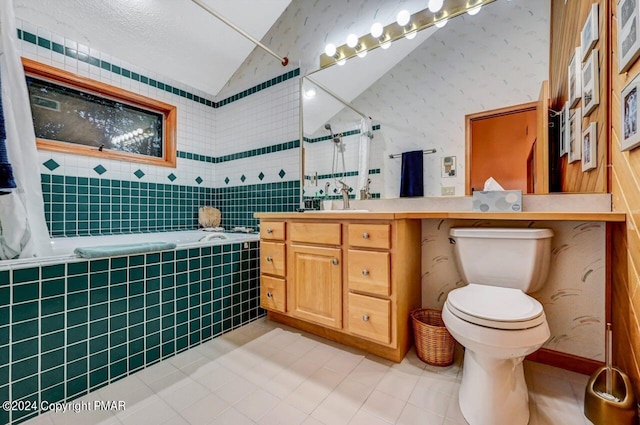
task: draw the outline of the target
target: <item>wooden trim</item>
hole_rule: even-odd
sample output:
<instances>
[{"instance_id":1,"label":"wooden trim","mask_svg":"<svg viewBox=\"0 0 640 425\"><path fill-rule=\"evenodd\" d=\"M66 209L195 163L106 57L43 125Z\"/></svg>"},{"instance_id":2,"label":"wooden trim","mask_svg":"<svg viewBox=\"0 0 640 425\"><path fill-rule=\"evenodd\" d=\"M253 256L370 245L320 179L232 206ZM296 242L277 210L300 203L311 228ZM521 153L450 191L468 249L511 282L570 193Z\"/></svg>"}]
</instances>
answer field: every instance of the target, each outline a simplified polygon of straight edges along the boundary
<instances>
[{"instance_id":1,"label":"wooden trim","mask_svg":"<svg viewBox=\"0 0 640 425\"><path fill-rule=\"evenodd\" d=\"M521 104L504 107L496 109L479 112L471 114L465 115L465 164L468 164L465 168L465 195L470 196L471 194L471 165L470 167L472 156L472 127L473 121L485 119L489 119L512 114L536 110L537 106L537 102L530 102Z\"/></svg>"},{"instance_id":2,"label":"wooden trim","mask_svg":"<svg viewBox=\"0 0 640 425\"><path fill-rule=\"evenodd\" d=\"M526 360L532 361L586 375L591 375L599 368L604 366L604 363L590 359L556 351L548 349L542 348L527 356Z\"/></svg>"},{"instance_id":3,"label":"wooden trim","mask_svg":"<svg viewBox=\"0 0 640 425\"><path fill-rule=\"evenodd\" d=\"M406 219L440 219L444 218L455 219L486 220L501 220L576 221L621 222L625 222L627 213L619 212L514 212L495 212L449 211L408 211L384 212L342 213L338 211L332 212L328 211L313 213L293 213L289 212L277 213L255 213L253 217L265 220L301 219L306 220L328 219L345 220Z\"/></svg>"},{"instance_id":4,"label":"wooden trim","mask_svg":"<svg viewBox=\"0 0 640 425\"><path fill-rule=\"evenodd\" d=\"M38 138L36 140L38 149L117 160L176 168L176 126L177 116L176 107L165 103L106 84L73 74L26 58L22 58L25 74L35 76L42 79L74 88L134 106L163 114L164 118L163 158L159 158L107 149L100 150L95 147Z\"/></svg>"}]
</instances>

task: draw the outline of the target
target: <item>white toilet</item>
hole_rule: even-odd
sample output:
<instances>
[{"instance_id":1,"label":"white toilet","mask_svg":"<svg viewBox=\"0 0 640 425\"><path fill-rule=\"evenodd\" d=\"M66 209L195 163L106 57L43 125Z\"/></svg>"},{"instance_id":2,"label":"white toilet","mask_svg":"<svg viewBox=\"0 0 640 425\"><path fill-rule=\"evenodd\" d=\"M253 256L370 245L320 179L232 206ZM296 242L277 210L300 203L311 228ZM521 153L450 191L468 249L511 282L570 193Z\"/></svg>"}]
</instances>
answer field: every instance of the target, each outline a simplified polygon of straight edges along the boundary
<instances>
[{"instance_id":1,"label":"white toilet","mask_svg":"<svg viewBox=\"0 0 640 425\"><path fill-rule=\"evenodd\" d=\"M550 259L552 231L548 229L466 228L451 228L450 234L459 271L468 285L450 292L443 308L442 318L448 330L457 341L465 347L463 374L459 395L459 403L462 412L469 425L527 425L529 418L528 394L522 364L524 357L540 348L549 337L550 333L542 306L537 300L525 294L539 290L545 282L548 274Z\"/></svg>"}]
</instances>

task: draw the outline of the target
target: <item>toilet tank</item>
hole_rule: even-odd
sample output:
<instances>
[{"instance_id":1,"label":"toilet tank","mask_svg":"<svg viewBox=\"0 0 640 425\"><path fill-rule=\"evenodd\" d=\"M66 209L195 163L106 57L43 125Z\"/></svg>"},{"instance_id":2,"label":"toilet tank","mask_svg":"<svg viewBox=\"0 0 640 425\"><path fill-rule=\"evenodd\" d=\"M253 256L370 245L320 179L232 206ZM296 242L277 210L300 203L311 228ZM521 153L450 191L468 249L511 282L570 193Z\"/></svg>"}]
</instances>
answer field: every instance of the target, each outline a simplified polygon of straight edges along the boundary
<instances>
[{"instance_id":1,"label":"toilet tank","mask_svg":"<svg viewBox=\"0 0 640 425\"><path fill-rule=\"evenodd\" d=\"M548 229L494 228L452 228L450 231L451 241L454 245L456 263L464 281L470 283L519 289L526 293L530 293L541 289L547 279L550 261L552 230Z\"/></svg>"}]
</instances>

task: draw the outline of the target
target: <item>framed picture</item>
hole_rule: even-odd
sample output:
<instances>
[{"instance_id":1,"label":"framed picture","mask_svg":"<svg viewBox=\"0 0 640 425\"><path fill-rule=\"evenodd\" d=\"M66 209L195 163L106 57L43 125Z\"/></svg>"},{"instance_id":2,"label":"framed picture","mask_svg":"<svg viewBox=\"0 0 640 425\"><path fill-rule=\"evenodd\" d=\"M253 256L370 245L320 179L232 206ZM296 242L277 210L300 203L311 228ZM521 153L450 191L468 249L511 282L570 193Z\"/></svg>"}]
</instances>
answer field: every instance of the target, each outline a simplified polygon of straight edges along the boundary
<instances>
[{"instance_id":1,"label":"framed picture","mask_svg":"<svg viewBox=\"0 0 640 425\"><path fill-rule=\"evenodd\" d=\"M593 3L589 14L583 26L581 33L582 61L584 61L587 57L599 38L598 27L598 3Z\"/></svg>"},{"instance_id":2,"label":"framed picture","mask_svg":"<svg viewBox=\"0 0 640 425\"><path fill-rule=\"evenodd\" d=\"M582 134L582 115L581 108L575 108L570 115L568 129L569 127L569 134L568 161L571 163L581 160L582 155L582 147L580 142L580 138Z\"/></svg>"},{"instance_id":3,"label":"framed picture","mask_svg":"<svg viewBox=\"0 0 640 425\"><path fill-rule=\"evenodd\" d=\"M581 60L581 46L576 47L573 55L568 67L568 80L569 84L568 91L569 106L573 107L577 104L581 97Z\"/></svg>"},{"instance_id":4,"label":"framed picture","mask_svg":"<svg viewBox=\"0 0 640 425\"><path fill-rule=\"evenodd\" d=\"M562 157L568 153L568 128L569 102L567 101L562 109L560 113L559 126L559 156Z\"/></svg>"},{"instance_id":5,"label":"framed picture","mask_svg":"<svg viewBox=\"0 0 640 425\"><path fill-rule=\"evenodd\" d=\"M582 109L584 117L588 116L595 108L599 103L599 79L598 56L598 50L593 50L589 57L582 67Z\"/></svg>"},{"instance_id":6,"label":"framed picture","mask_svg":"<svg viewBox=\"0 0 640 425\"><path fill-rule=\"evenodd\" d=\"M638 0L617 0L617 27L618 41L617 45L618 55L618 67L619 73L624 72L630 68L636 60L640 54L640 6Z\"/></svg>"},{"instance_id":7,"label":"framed picture","mask_svg":"<svg viewBox=\"0 0 640 425\"><path fill-rule=\"evenodd\" d=\"M597 164L597 122L592 122L582 134L582 171L588 171L596 168Z\"/></svg>"},{"instance_id":8,"label":"framed picture","mask_svg":"<svg viewBox=\"0 0 640 425\"><path fill-rule=\"evenodd\" d=\"M640 145L640 132L638 127L640 120L640 110L638 107L638 93L640 89L640 76L636 76L622 91L620 96L621 124L620 139L621 147L621 151L630 150Z\"/></svg>"}]
</instances>

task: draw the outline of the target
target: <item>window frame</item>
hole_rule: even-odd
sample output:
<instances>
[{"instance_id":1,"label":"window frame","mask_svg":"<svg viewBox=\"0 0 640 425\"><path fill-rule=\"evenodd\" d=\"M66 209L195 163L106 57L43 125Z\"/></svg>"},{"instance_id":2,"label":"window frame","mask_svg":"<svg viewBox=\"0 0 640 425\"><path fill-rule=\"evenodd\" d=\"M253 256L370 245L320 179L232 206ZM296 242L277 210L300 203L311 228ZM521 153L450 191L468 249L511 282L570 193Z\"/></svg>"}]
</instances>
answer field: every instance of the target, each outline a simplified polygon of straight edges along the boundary
<instances>
[{"instance_id":1,"label":"window frame","mask_svg":"<svg viewBox=\"0 0 640 425\"><path fill-rule=\"evenodd\" d=\"M36 144L38 149L77 155L80 155L152 165L176 168L177 151L176 146L176 130L177 110L176 106L172 105L74 74L30 59L22 58L23 67L26 75L85 92L101 97L113 100L163 115L163 156L159 157L107 149L102 147L88 146L75 143L44 139L36 137ZM31 105L31 96L29 100Z\"/></svg>"}]
</instances>

